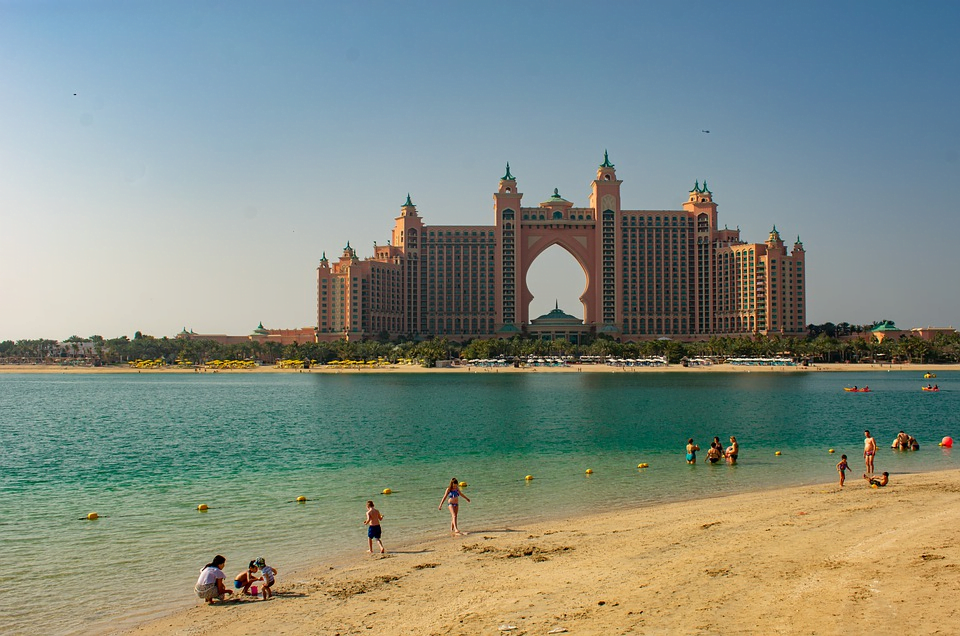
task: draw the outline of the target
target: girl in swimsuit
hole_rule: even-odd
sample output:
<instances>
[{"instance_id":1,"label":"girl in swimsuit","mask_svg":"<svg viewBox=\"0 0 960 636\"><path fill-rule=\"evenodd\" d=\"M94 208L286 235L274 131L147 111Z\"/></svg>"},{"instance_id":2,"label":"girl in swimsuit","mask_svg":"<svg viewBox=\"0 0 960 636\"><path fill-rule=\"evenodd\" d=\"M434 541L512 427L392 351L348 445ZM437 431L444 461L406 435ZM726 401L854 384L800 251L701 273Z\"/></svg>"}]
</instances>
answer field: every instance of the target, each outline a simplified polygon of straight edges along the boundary
<instances>
[{"instance_id":1,"label":"girl in swimsuit","mask_svg":"<svg viewBox=\"0 0 960 636\"><path fill-rule=\"evenodd\" d=\"M693 438L690 438L686 447L686 460L688 464L696 464L696 451L700 450L700 447L694 444Z\"/></svg>"},{"instance_id":2,"label":"girl in swimsuit","mask_svg":"<svg viewBox=\"0 0 960 636\"><path fill-rule=\"evenodd\" d=\"M469 498L459 490L459 482L455 476L451 480L441 499L438 510L441 510L445 501L450 511L451 517L451 531L452 535L457 536L463 534L458 527L458 514L459 500L462 496L467 502L471 502Z\"/></svg>"}]
</instances>

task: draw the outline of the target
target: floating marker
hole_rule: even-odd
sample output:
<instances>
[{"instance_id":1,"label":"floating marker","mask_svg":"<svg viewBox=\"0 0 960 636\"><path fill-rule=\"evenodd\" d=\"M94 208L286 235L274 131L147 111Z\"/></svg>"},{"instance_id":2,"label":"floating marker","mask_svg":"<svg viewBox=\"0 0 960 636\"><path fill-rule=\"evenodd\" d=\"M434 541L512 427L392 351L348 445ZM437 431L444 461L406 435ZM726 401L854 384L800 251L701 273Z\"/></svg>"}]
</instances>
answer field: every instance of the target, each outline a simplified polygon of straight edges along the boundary
<instances>
[{"instance_id":1,"label":"floating marker","mask_svg":"<svg viewBox=\"0 0 960 636\"><path fill-rule=\"evenodd\" d=\"M524 479L527 481L530 481L534 479L535 478L531 475L526 475Z\"/></svg>"},{"instance_id":2,"label":"floating marker","mask_svg":"<svg viewBox=\"0 0 960 636\"><path fill-rule=\"evenodd\" d=\"M298 496L296 500L298 503L302 503L307 501L307 498L304 496Z\"/></svg>"},{"instance_id":3,"label":"floating marker","mask_svg":"<svg viewBox=\"0 0 960 636\"><path fill-rule=\"evenodd\" d=\"M464 481L462 481L458 483L461 488L464 488L468 486L468 483Z\"/></svg>"},{"instance_id":4,"label":"floating marker","mask_svg":"<svg viewBox=\"0 0 960 636\"><path fill-rule=\"evenodd\" d=\"M639 463L637 467L642 469L643 468L648 468L650 464L646 463Z\"/></svg>"},{"instance_id":5,"label":"floating marker","mask_svg":"<svg viewBox=\"0 0 960 636\"><path fill-rule=\"evenodd\" d=\"M585 473L589 475L589 474L593 474L593 470L588 468L589 469L586 469Z\"/></svg>"},{"instance_id":6,"label":"floating marker","mask_svg":"<svg viewBox=\"0 0 960 636\"><path fill-rule=\"evenodd\" d=\"M206 504L200 504L197 506L197 510L203 512L208 510L208 505Z\"/></svg>"},{"instance_id":7,"label":"floating marker","mask_svg":"<svg viewBox=\"0 0 960 636\"><path fill-rule=\"evenodd\" d=\"M836 451L835 450L831 448L828 452L831 454L832 454Z\"/></svg>"},{"instance_id":8,"label":"floating marker","mask_svg":"<svg viewBox=\"0 0 960 636\"><path fill-rule=\"evenodd\" d=\"M383 495L388 495L392 494L392 490L389 488L385 488L382 492Z\"/></svg>"},{"instance_id":9,"label":"floating marker","mask_svg":"<svg viewBox=\"0 0 960 636\"><path fill-rule=\"evenodd\" d=\"M776 451L775 454L776 456L780 456L782 454L781 451Z\"/></svg>"},{"instance_id":10,"label":"floating marker","mask_svg":"<svg viewBox=\"0 0 960 636\"><path fill-rule=\"evenodd\" d=\"M89 520L97 520L99 517L98 513L94 512L91 512L85 517Z\"/></svg>"}]
</instances>

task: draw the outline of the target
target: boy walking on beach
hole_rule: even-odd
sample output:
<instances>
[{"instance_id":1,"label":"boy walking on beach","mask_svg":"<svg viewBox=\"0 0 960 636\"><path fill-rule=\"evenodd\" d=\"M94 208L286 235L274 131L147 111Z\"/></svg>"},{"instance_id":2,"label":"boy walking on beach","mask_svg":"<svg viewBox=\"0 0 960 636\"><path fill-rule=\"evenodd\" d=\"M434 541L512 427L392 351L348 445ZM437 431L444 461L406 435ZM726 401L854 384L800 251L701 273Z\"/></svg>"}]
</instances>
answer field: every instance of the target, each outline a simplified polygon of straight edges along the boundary
<instances>
[{"instance_id":1,"label":"boy walking on beach","mask_svg":"<svg viewBox=\"0 0 960 636\"><path fill-rule=\"evenodd\" d=\"M367 512L364 524L368 526L368 552L373 553L373 541L375 538L379 546L381 555L386 552L381 540L382 531L380 523L384 517L374 506L373 501L367 501Z\"/></svg>"},{"instance_id":2,"label":"boy walking on beach","mask_svg":"<svg viewBox=\"0 0 960 636\"><path fill-rule=\"evenodd\" d=\"M844 453L841 458L836 467L839 473L839 486L843 487L845 479L845 471L851 470L848 465L847 457Z\"/></svg>"}]
</instances>

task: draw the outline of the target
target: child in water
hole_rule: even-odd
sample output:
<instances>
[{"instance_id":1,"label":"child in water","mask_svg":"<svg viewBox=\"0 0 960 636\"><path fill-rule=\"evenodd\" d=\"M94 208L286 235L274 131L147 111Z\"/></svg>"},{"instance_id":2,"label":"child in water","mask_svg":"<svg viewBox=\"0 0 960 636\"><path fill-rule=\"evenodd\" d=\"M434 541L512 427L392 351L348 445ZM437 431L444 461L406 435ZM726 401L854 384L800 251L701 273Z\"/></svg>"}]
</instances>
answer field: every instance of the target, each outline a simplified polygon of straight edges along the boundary
<instances>
[{"instance_id":1,"label":"child in water","mask_svg":"<svg viewBox=\"0 0 960 636\"><path fill-rule=\"evenodd\" d=\"M850 469L848 465L847 457L844 453L841 458L836 467L839 473L839 486L843 487L845 479L845 471L849 471Z\"/></svg>"},{"instance_id":2,"label":"child in water","mask_svg":"<svg viewBox=\"0 0 960 636\"><path fill-rule=\"evenodd\" d=\"M255 562L255 564L259 569L263 576L262 599L265 600L272 598L272 587L275 583L276 569L266 564L264 557L259 557Z\"/></svg>"}]
</instances>

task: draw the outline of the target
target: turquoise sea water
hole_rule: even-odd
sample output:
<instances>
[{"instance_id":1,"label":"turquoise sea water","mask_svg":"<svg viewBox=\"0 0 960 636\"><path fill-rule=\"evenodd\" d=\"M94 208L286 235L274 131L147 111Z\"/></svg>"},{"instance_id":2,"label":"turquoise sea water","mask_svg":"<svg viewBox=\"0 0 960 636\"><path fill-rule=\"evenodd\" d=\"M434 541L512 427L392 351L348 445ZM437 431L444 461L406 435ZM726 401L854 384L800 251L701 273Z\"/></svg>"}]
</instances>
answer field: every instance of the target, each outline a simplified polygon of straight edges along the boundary
<instances>
[{"instance_id":1,"label":"turquoise sea water","mask_svg":"<svg viewBox=\"0 0 960 636\"><path fill-rule=\"evenodd\" d=\"M862 470L862 430L872 429L882 449L875 468L896 473L956 467L952 451L936 446L943 435L960 436L960 372L939 373L940 394L922 394L920 372L834 373L617 373L336 374L202 374L0 375L0 549L11 577L0 598L5 633L90 633L197 602L191 590L199 569L217 552L228 556L227 576L240 572L248 560L263 555L283 573L367 548L362 523L366 499L375 499L384 516L385 545L445 535L450 516L436 507L451 476L466 481L472 502L461 506L461 527L468 531L607 508L834 480L840 453L849 455L855 482ZM683 460L685 440L692 436L705 449L715 434L725 442L732 433L742 444L737 466L698 464L691 468ZM900 454L886 449L901 428L919 438L921 452ZM870 394L844 394L843 385L870 384ZM102 516L94 522L84 519L93 510Z\"/></svg>"}]
</instances>

